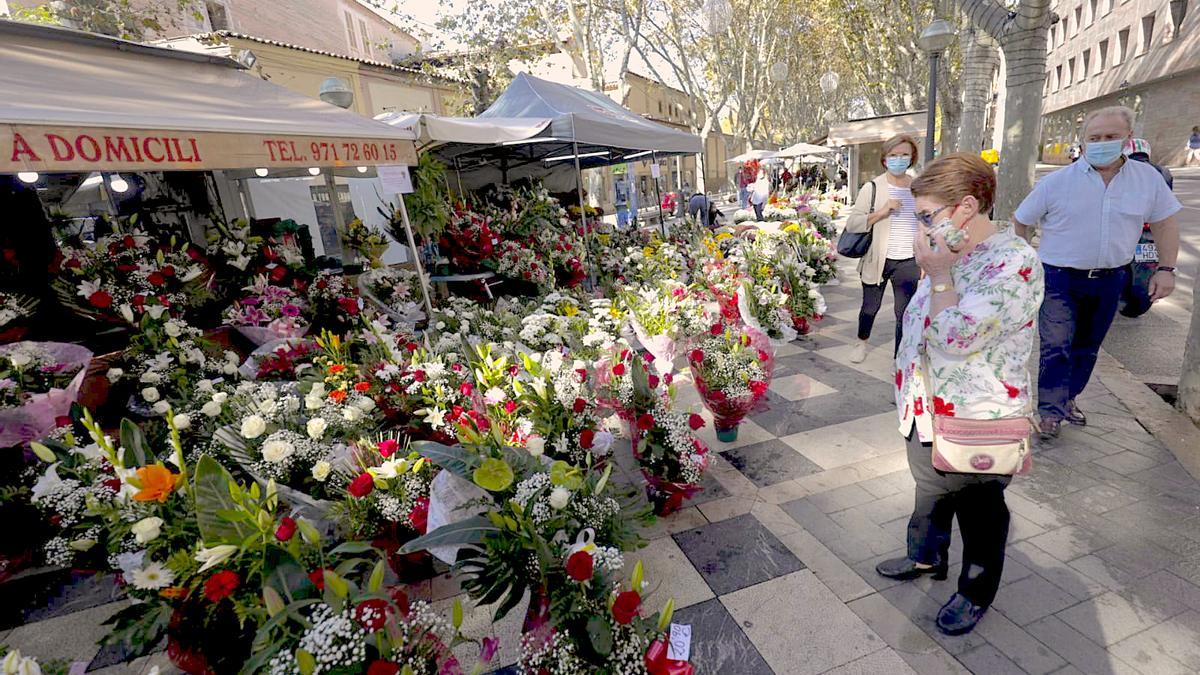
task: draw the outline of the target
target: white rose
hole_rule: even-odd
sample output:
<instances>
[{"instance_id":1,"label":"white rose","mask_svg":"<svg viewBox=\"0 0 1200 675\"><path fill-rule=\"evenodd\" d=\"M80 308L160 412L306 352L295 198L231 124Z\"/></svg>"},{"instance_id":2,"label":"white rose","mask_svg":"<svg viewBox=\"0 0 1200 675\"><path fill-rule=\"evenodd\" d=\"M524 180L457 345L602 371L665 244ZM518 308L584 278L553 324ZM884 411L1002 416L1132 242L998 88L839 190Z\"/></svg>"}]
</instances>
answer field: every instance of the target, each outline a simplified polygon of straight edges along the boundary
<instances>
[{"instance_id":1,"label":"white rose","mask_svg":"<svg viewBox=\"0 0 1200 675\"><path fill-rule=\"evenodd\" d=\"M181 324L177 321L171 320L165 324L164 330L167 335L171 337L179 337L183 332Z\"/></svg>"},{"instance_id":2,"label":"white rose","mask_svg":"<svg viewBox=\"0 0 1200 675\"><path fill-rule=\"evenodd\" d=\"M147 371L140 376L140 382L153 385L162 382L162 375L155 371Z\"/></svg>"},{"instance_id":3,"label":"white rose","mask_svg":"<svg viewBox=\"0 0 1200 675\"><path fill-rule=\"evenodd\" d=\"M549 503L553 509L560 510L566 507L571 497L571 492L565 488L561 487L555 487L552 491L549 498Z\"/></svg>"},{"instance_id":4,"label":"white rose","mask_svg":"<svg viewBox=\"0 0 1200 675\"><path fill-rule=\"evenodd\" d=\"M201 379L196 386L198 391L205 393L212 393L214 389L214 385L211 379Z\"/></svg>"},{"instance_id":5,"label":"white rose","mask_svg":"<svg viewBox=\"0 0 1200 675\"><path fill-rule=\"evenodd\" d=\"M191 419L189 415L182 413L175 415L173 419L175 429L182 431L190 428L191 424Z\"/></svg>"},{"instance_id":6,"label":"white rose","mask_svg":"<svg viewBox=\"0 0 1200 675\"><path fill-rule=\"evenodd\" d=\"M152 305L147 308L147 312L154 320L158 320L163 314L166 310L166 307L161 305Z\"/></svg>"},{"instance_id":7,"label":"white rose","mask_svg":"<svg viewBox=\"0 0 1200 675\"><path fill-rule=\"evenodd\" d=\"M360 420L363 416L362 411L354 407L346 407L343 412L343 418L348 422L354 423Z\"/></svg>"},{"instance_id":8,"label":"white rose","mask_svg":"<svg viewBox=\"0 0 1200 675\"><path fill-rule=\"evenodd\" d=\"M272 415L278 408L278 404L276 400L272 399L268 399L260 402L258 405L260 412L266 415Z\"/></svg>"},{"instance_id":9,"label":"white rose","mask_svg":"<svg viewBox=\"0 0 1200 675\"><path fill-rule=\"evenodd\" d=\"M201 407L201 412L208 417L213 418L219 416L222 411L222 405L214 400L206 403Z\"/></svg>"},{"instance_id":10,"label":"white rose","mask_svg":"<svg viewBox=\"0 0 1200 675\"><path fill-rule=\"evenodd\" d=\"M170 406L169 401L161 400L153 404L152 409L154 412L160 415L163 415L169 410Z\"/></svg>"},{"instance_id":11,"label":"white rose","mask_svg":"<svg viewBox=\"0 0 1200 675\"><path fill-rule=\"evenodd\" d=\"M309 396L305 398L305 406L307 410L317 410L321 408L323 404L322 398Z\"/></svg>"},{"instance_id":12,"label":"white rose","mask_svg":"<svg viewBox=\"0 0 1200 675\"><path fill-rule=\"evenodd\" d=\"M107 371L106 376L110 383L114 383L121 379L124 375L123 369L119 368L111 368Z\"/></svg>"},{"instance_id":13,"label":"white rose","mask_svg":"<svg viewBox=\"0 0 1200 675\"><path fill-rule=\"evenodd\" d=\"M309 437L314 440L319 440L324 434L327 428L328 424L323 418L318 417L308 420L306 426L306 430Z\"/></svg>"},{"instance_id":14,"label":"white rose","mask_svg":"<svg viewBox=\"0 0 1200 675\"><path fill-rule=\"evenodd\" d=\"M329 476L331 469L331 464L326 461L318 461L313 467L312 472L312 476L315 480L323 482Z\"/></svg>"},{"instance_id":15,"label":"white rose","mask_svg":"<svg viewBox=\"0 0 1200 675\"><path fill-rule=\"evenodd\" d=\"M228 375L232 375L238 372L238 365L227 362L222 365L221 369L222 373Z\"/></svg>"},{"instance_id":16,"label":"white rose","mask_svg":"<svg viewBox=\"0 0 1200 675\"><path fill-rule=\"evenodd\" d=\"M533 456L536 457L541 456L544 452L545 442L543 438L539 436L534 436L528 439L526 447L527 451Z\"/></svg>"},{"instance_id":17,"label":"white rose","mask_svg":"<svg viewBox=\"0 0 1200 675\"><path fill-rule=\"evenodd\" d=\"M368 397L361 397L356 400L353 405L364 413L369 412L375 408L375 404L374 400Z\"/></svg>"},{"instance_id":18,"label":"white rose","mask_svg":"<svg viewBox=\"0 0 1200 675\"><path fill-rule=\"evenodd\" d=\"M225 392L217 392L212 395L212 401L222 405L227 399L229 395Z\"/></svg>"},{"instance_id":19,"label":"white rose","mask_svg":"<svg viewBox=\"0 0 1200 675\"><path fill-rule=\"evenodd\" d=\"M276 463L281 463L289 457L295 452L295 447L289 442L282 440L273 440L265 443L262 451L264 459L269 462Z\"/></svg>"},{"instance_id":20,"label":"white rose","mask_svg":"<svg viewBox=\"0 0 1200 675\"><path fill-rule=\"evenodd\" d=\"M289 413L293 413L298 411L300 407L300 401L293 397L289 397L285 399L284 404L285 411Z\"/></svg>"},{"instance_id":21,"label":"white rose","mask_svg":"<svg viewBox=\"0 0 1200 675\"><path fill-rule=\"evenodd\" d=\"M144 400L150 403L154 403L160 399L160 393L154 386L144 388L141 392L141 394Z\"/></svg>"},{"instance_id":22,"label":"white rose","mask_svg":"<svg viewBox=\"0 0 1200 675\"><path fill-rule=\"evenodd\" d=\"M242 421L241 428L241 435L247 439L255 439L265 433L267 425L264 419L258 415L250 415Z\"/></svg>"},{"instance_id":23,"label":"white rose","mask_svg":"<svg viewBox=\"0 0 1200 675\"><path fill-rule=\"evenodd\" d=\"M147 517L135 523L131 528L137 542L144 545L154 540L160 536L162 526L164 522L162 518L156 517Z\"/></svg>"}]
</instances>

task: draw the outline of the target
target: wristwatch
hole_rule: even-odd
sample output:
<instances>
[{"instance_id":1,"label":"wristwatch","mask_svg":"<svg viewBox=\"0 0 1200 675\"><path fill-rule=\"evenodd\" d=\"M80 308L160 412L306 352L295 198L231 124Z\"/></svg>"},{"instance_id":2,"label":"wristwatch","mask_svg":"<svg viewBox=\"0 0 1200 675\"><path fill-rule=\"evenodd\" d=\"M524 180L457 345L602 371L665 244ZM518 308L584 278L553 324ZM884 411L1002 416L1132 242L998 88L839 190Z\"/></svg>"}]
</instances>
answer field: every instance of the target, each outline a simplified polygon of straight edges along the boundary
<instances>
[{"instance_id":1,"label":"wristwatch","mask_svg":"<svg viewBox=\"0 0 1200 675\"><path fill-rule=\"evenodd\" d=\"M1168 272L1175 276L1176 268L1172 266L1158 266L1157 269L1158 272Z\"/></svg>"},{"instance_id":2,"label":"wristwatch","mask_svg":"<svg viewBox=\"0 0 1200 675\"><path fill-rule=\"evenodd\" d=\"M948 291L953 290L952 284L942 283L936 283L938 284L933 284L931 288L933 293L940 293Z\"/></svg>"}]
</instances>

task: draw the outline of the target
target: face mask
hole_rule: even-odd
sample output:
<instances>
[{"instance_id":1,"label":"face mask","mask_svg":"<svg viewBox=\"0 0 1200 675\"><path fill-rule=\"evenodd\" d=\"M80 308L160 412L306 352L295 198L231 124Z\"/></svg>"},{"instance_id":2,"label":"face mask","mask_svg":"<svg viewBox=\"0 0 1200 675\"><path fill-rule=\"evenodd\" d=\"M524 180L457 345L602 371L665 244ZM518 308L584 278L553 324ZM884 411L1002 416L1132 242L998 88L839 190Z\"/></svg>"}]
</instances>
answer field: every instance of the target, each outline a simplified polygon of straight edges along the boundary
<instances>
[{"instance_id":1,"label":"face mask","mask_svg":"<svg viewBox=\"0 0 1200 675\"><path fill-rule=\"evenodd\" d=\"M1110 141L1104 141L1088 142L1085 148L1085 157L1089 164L1095 167L1099 168L1108 166L1112 164L1121 156L1125 141L1123 140L1112 140Z\"/></svg>"},{"instance_id":2,"label":"face mask","mask_svg":"<svg viewBox=\"0 0 1200 675\"><path fill-rule=\"evenodd\" d=\"M886 166L888 171L894 175L899 175L904 173L911 165L911 158L908 156L900 156L896 157L886 157Z\"/></svg>"},{"instance_id":3,"label":"face mask","mask_svg":"<svg viewBox=\"0 0 1200 675\"><path fill-rule=\"evenodd\" d=\"M940 235L944 238L947 245L951 250L957 250L965 239L966 235L965 230L956 225L951 217L956 210L949 210L949 214L933 225L929 233L929 240L932 247L936 248L936 235Z\"/></svg>"}]
</instances>

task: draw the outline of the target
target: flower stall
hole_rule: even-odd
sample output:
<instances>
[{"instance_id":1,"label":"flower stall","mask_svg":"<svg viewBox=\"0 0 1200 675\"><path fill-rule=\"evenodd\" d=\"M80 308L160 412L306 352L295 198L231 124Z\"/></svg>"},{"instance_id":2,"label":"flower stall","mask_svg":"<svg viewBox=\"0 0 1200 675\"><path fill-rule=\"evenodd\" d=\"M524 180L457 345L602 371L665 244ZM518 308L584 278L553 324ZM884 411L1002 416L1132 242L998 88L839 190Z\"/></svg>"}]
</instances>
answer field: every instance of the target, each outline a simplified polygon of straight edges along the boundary
<instances>
[{"instance_id":1,"label":"flower stall","mask_svg":"<svg viewBox=\"0 0 1200 675\"><path fill-rule=\"evenodd\" d=\"M224 63L56 29L0 26L24 47L13 57L0 41L0 59L19 65L51 43L97 63L121 61L112 82L101 88L49 69L49 98L69 87L96 112L86 127L61 117L86 103L33 97L0 103L0 140L17 159L0 165L0 200L45 225L46 255L0 258L0 507L31 525L0 548L0 581L28 564L111 575L129 603L107 622L105 640L131 659L159 648L185 673L465 673L511 665L526 673L690 673L692 664L667 658L673 602L648 607L645 571L627 558L641 543L642 526L682 508L699 492L711 458L704 427L714 425L720 443L732 438L743 418L768 404L776 348L824 313L820 287L834 278L828 222L797 202L775 222L717 230L685 225L670 232L589 232L545 183L495 184L453 195L446 190L448 167L432 153L415 159L409 132L309 101L282 101L271 128L250 109L269 99L223 101L230 82L273 97L280 92ZM107 217L73 230L47 214L62 185L98 171L106 193L119 170L129 182L190 168L219 188L222 169L346 166L345 144L371 149L371 163L414 163L413 188L387 213L393 238L420 240L414 258L503 276L494 300L482 301L467 290L434 303L422 290L423 270L377 266L380 238L352 221L339 236L369 264L357 277L313 265L296 222L259 223L226 213L165 223L145 200L114 200ZM466 629L461 604L439 611L419 589L446 564L474 605L523 618L520 644L504 645ZM157 93L181 113L163 130L146 113L143 78L178 61L201 67L187 69L214 103L203 110ZM556 135L521 145L536 167L556 163L554 146L582 164L586 125L563 147L557 120L537 132ZM261 119L263 127L219 130L230 117ZM704 408L684 406L683 387L695 387ZM147 169L147 147L174 157ZM36 654L10 652L13 664L35 664ZM18 282L37 278L46 282L40 293ZM503 160L482 150L469 161Z\"/></svg>"}]
</instances>

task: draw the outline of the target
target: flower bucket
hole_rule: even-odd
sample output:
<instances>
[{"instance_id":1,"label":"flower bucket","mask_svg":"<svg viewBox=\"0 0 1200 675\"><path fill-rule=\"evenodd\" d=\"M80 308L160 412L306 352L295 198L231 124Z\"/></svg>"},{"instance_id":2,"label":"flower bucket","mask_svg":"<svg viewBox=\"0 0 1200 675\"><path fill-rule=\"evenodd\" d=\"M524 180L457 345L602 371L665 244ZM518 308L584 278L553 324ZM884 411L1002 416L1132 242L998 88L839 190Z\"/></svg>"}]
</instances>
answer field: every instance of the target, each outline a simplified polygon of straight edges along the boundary
<instances>
[{"instance_id":1,"label":"flower bucket","mask_svg":"<svg viewBox=\"0 0 1200 675\"><path fill-rule=\"evenodd\" d=\"M682 508L683 501L690 498L703 489L699 484L667 481L652 475L643 470L643 474L646 481L646 490L647 498L653 506L655 514L659 516L668 516Z\"/></svg>"},{"instance_id":2,"label":"flower bucket","mask_svg":"<svg viewBox=\"0 0 1200 675\"><path fill-rule=\"evenodd\" d=\"M724 425L716 425L715 430L716 436L719 441L726 443L736 442L738 435L738 431L740 424L740 420L732 423L725 422Z\"/></svg>"}]
</instances>

